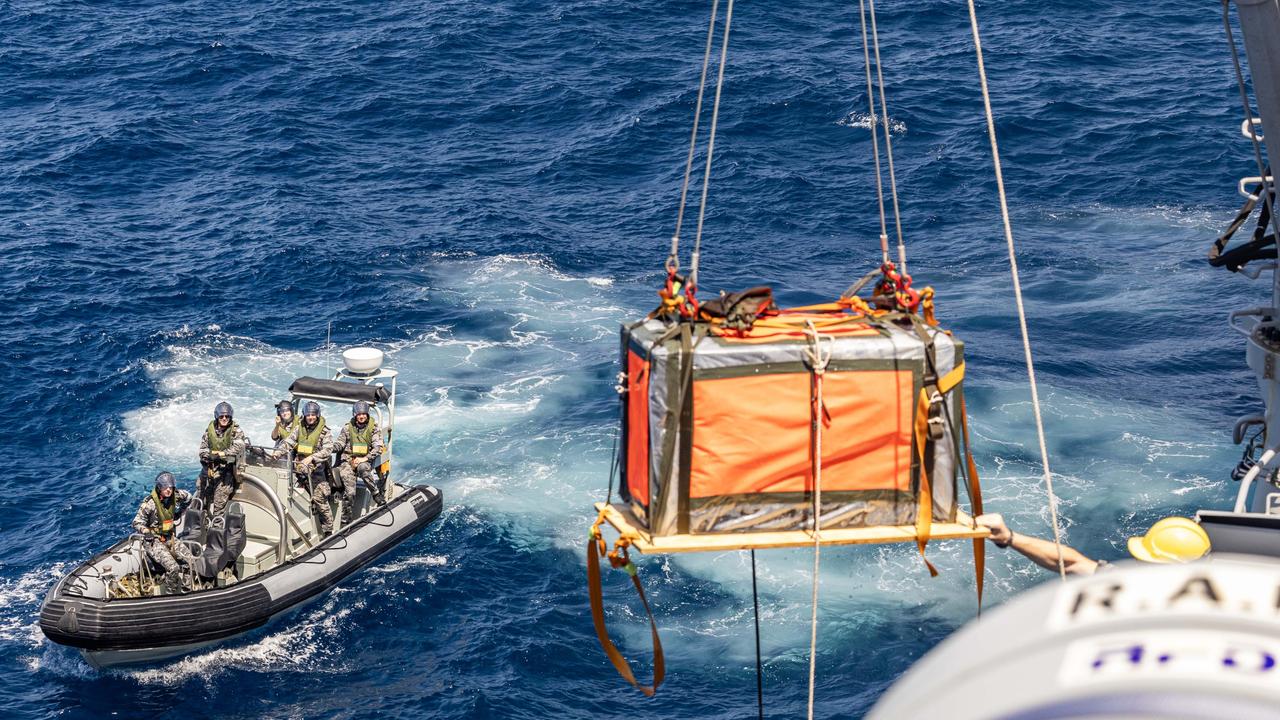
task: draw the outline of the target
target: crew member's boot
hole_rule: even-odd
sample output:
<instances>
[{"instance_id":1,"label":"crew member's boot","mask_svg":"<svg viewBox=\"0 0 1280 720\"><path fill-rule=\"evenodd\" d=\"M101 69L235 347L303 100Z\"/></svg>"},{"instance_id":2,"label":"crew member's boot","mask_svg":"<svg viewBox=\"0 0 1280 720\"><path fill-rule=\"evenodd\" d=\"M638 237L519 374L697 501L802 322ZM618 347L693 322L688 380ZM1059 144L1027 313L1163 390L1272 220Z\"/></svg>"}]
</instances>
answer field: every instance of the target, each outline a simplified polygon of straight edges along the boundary
<instances>
[{"instance_id":1,"label":"crew member's boot","mask_svg":"<svg viewBox=\"0 0 1280 720\"><path fill-rule=\"evenodd\" d=\"M343 504L341 525L345 528L352 522L354 512L355 498L355 494L349 495L343 495L342 502Z\"/></svg>"},{"instance_id":2,"label":"crew member's boot","mask_svg":"<svg viewBox=\"0 0 1280 720\"><path fill-rule=\"evenodd\" d=\"M181 594L184 590L184 583L182 579L180 571L166 572L162 578L161 585L163 594L170 595Z\"/></svg>"}]
</instances>

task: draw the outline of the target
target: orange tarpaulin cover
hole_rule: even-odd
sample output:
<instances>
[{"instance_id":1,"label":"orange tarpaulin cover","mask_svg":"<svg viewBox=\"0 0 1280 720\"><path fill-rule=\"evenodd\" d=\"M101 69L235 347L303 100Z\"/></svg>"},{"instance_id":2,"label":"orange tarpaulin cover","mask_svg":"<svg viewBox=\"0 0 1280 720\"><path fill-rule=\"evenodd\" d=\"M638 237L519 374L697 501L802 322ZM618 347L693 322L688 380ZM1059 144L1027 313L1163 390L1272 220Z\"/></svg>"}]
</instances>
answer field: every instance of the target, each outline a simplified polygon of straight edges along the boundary
<instances>
[{"instance_id":1,"label":"orange tarpaulin cover","mask_svg":"<svg viewBox=\"0 0 1280 720\"><path fill-rule=\"evenodd\" d=\"M809 373L778 373L698 380L693 383L693 424L689 498L762 493L803 492L812 490L810 447L811 429ZM824 400L831 417L831 425L823 429L823 491L879 490L911 491L911 461L914 402L911 370L861 370L826 373L824 380Z\"/></svg>"},{"instance_id":2,"label":"orange tarpaulin cover","mask_svg":"<svg viewBox=\"0 0 1280 720\"><path fill-rule=\"evenodd\" d=\"M649 381L648 362L635 352L628 352L627 369L627 429L626 472L627 488L632 498L646 507L649 501L649 425L648 421Z\"/></svg>"},{"instance_id":3,"label":"orange tarpaulin cover","mask_svg":"<svg viewBox=\"0 0 1280 720\"><path fill-rule=\"evenodd\" d=\"M758 319L751 330L743 331L712 324L709 328L710 333L730 343L767 343L782 340L800 340L806 338L805 321L810 319L821 333L834 336L878 335L877 330L860 315L842 312L830 312L826 313L784 311L780 314Z\"/></svg>"}]
</instances>

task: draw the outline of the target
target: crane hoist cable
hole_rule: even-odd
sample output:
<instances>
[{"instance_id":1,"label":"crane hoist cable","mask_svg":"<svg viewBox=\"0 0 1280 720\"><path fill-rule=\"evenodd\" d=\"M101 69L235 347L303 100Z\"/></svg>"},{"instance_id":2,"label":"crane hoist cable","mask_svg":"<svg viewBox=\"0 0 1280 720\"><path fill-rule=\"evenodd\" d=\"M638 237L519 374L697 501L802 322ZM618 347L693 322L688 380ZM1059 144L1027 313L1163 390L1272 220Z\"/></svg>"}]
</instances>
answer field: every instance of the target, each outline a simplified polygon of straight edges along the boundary
<instances>
[{"instance_id":1,"label":"crane hoist cable","mask_svg":"<svg viewBox=\"0 0 1280 720\"><path fill-rule=\"evenodd\" d=\"M699 85L683 179L678 206L677 218L671 242L670 252L665 265L669 275L679 271L679 244L687 198L687 194L697 142L697 137L709 63L717 20L719 0L713 0L707 35Z\"/></svg>"},{"instance_id":2,"label":"crane hoist cable","mask_svg":"<svg viewBox=\"0 0 1280 720\"><path fill-rule=\"evenodd\" d=\"M875 94L873 89L868 34L867 29L866 0L859 0L860 22L865 71L869 125L872 142L877 200L878 204L880 233L879 238L883 265L890 261L888 244L886 215L877 125L877 114L875 108ZM860 286L845 292L845 296L856 294Z\"/></svg>"}]
</instances>

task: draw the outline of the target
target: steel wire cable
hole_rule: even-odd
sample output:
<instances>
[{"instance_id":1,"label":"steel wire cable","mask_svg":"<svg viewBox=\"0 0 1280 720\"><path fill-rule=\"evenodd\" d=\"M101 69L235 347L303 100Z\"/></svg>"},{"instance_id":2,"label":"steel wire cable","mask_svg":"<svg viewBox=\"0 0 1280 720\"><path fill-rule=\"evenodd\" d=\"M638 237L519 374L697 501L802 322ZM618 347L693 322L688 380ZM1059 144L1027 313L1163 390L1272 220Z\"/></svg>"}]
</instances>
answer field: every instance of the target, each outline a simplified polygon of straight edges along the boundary
<instances>
[{"instance_id":1,"label":"steel wire cable","mask_svg":"<svg viewBox=\"0 0 1280 720\"><path fill-rule=\"evenodd\" d=\"M713 0L707 35L697 98L695 105L694 116L678 208L677 218L671 242L670 252L666 264L666 269L673 273L679 270L679 243L686 206L687 194L696 147L697 136L705 91L707 73L718 13L719 0Z\"/></svg>"},{"instance_id":2,"label":"steel wire cable","mask_svg":"<svg viewBox=\"0 0 1280 720\"><path fill-rule=\"evenodd\" d=\"M864 60L870 129L873 148L877 200L879 213L880 233L879 237L883 263L889 262L889 255L886 216L878 135L877 115L875 109L875 95L873 89L866 11L866 0L859 0L860 21Z\"/></svg>"},{"instance_id":3,"label":"steel wire cable","mask_svg":"<svg viewBox=\"0 0 1280 720\"><path fill-rule=\"evenodd\" d=\"M691 255L689 286L696 290L698 283L698 274L700 258L700 246L703 232L709 185L718 121L718 115L721 99L734 4L734 0L728 0L727 4L715 94L708 143L694 249Z\"/></svg>"},{"instance_id":4,"label":"steel wire cable","mask_svg":"<svg viewBox=\"0 0 1280 720\"><path fill-rule=\"evenodd\" d=\"M867 0L868 4L876 68L881 109L881 118L884 134L894 220L898 245L899 269L903 275L908 274L905 247L899 209L899 202L893 156L890 122L888 112L881 60L874 0Z\"/></svg>"}]
</instances>

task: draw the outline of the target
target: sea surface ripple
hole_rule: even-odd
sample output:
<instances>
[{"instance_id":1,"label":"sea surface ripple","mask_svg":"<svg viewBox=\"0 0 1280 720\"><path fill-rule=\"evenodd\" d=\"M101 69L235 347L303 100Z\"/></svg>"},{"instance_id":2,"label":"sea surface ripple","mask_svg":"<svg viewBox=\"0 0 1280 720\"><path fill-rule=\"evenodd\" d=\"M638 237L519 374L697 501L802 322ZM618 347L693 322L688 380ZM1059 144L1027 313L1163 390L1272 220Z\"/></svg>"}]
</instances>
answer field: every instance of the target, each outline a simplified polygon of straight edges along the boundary
<instances>
[{"instance_id":1,"label":"sea surface ripple","mask_svg":"<svg viewBox=\"0 0 1280 720\"><path fill-rule=\"evenodd\" d=\"M596 646L586 605L582 546L592 503L605 495L616 414L616 326L651 309L675 217L710 3L672 0L641 4L581 0L408 3L398 0L89 3L0 1L0 401L0 448L0 704L12 718L139 716L349 718L743 717L755 712L750 567L742 553L641 562L668 648L668 682L653 701L626 689ZM1239 340L1223 324L1227 310L1259 303L1265 289L1205 265L1206 247L1236 209L1235 178L1253 173L1218 10L1207 3L981 1L978 7L1067 540L1097 557L1122 557L1125 538L1160 517L1229 501L1230 423L1258 406ZM191 488L198 437L215 402L228 398L253 439L267 435L272 404L295 375L323 373L337 358L324 342L331 322L333 347L376 344L403 374L397 456L402 479L442 487L448 508L435 525L299 613L248 638L155 667L101 673L42 637L35 623L40 599L57 577L122 533L155 472L173 468ZM878 262L878 223L857 4L797 0L736 7L703 240L703 293L769 282L789 304L829 298ZM929 1L878 5L898 191L912 275L937 288L940 318L967 342L969 402L989 505L1026 533L1049 534L972 44L963 3ZM824 551L817 698L821 717L858 718L911 663L975 613L966 548L936 542L929 551L943 574L932 581L908 546ZM797 717L806 699L809 555L799 551L760 555L766 713ZM624 585L611 584L610 620L628 654L647 663L647 632ZM992 553L988 600L996 603L1049 577L1006 553Z\"/></svg>"}]
</instances>

